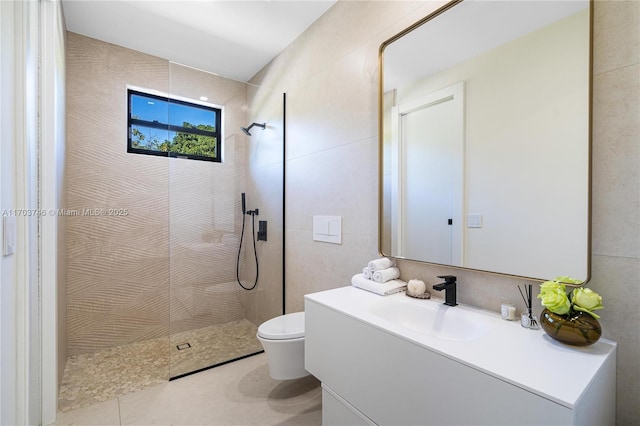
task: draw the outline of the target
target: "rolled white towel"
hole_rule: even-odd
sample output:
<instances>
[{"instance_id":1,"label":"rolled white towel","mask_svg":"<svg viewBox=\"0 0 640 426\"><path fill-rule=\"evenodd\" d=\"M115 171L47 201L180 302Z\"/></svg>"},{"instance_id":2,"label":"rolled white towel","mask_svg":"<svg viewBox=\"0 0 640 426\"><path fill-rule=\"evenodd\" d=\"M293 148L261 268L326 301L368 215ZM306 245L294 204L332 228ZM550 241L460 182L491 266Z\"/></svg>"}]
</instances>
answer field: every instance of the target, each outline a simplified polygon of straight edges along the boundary
<instances>
[{"instance_id":1,"label":"rolled white towel","mask_svg":"<svg viewBox=\"0 0 640 426\"><path fill-rule=\"evenodd\" d=\"M363 276L367 279L372 279L372 271L371 271L368 267L368 266L363 268Z\"/></svg>"},{"instance_id":2,"label":"rolled white towel","mask_svg":"<svg viewBox=\"0 0 640 426\"><path fill-rule=\"evenodd\" d=\"M372 273L373 272L385 269L396 266L395 260L384 257L377 259L373 260L368 263L368 267Z\"/></svg>"},{"instance_id":3,"label":"rolled white towel","mask_svg":"<svg viewBox=\"0 0 640 426\"><path fill-rule=\"evenodd\" d=\"M353 276L351 281L353 286L381 295L387 295L399 292L405 289L407 284L406 282L399 280L392 280L385 283L377 283L371 280L366 279L362 274L357 274Z\"/></svg>"},{"instance_id":4,"label":"rolled white towel","mask_svg":"<svg viewBox=\"0 0 640 426\"><path fill-rule=\"evenodd\" d=\"M397 267L391 267L389 268L375 271L372 275L372 280L379 283L384 283L394 279L399 278L400 272Z\"/></svg>"}]
</instances>

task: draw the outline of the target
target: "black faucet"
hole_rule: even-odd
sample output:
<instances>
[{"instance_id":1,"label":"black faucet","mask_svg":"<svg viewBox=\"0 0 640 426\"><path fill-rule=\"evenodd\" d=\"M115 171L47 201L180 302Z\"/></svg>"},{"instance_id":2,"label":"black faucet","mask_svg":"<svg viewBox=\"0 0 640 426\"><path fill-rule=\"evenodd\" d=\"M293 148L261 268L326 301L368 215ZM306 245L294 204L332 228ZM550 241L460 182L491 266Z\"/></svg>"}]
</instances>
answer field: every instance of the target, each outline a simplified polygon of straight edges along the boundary
<instances>
[{"instance_id":1,"label":"black faucet","mask_svg":"<svg viewBox=\"0 0 640 426\"><path fill-rule=\"evenodd\" d=\"M444 304L450 306L456 306L456 276L450 275L446 275L444 276L438 276L438 278L442 278L446 281L443 283L437 284L433 286L433 290L440 291L445 290L445 300Z\"/></svg>"}]
</instances>

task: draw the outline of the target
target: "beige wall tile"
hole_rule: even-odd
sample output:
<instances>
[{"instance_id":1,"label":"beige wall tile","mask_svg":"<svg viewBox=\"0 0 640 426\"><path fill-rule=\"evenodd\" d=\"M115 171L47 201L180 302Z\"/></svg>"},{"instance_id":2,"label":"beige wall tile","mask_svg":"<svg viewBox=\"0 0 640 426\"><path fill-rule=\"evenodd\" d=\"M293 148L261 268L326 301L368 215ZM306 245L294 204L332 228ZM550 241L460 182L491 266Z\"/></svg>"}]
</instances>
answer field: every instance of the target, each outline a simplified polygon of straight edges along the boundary
<instances>
[{"instance_id":1,"label":"beige wall tile","mask_svg":"<svg viewBox=\"0 0 640 426\"><path fill-rule=\"evenodd\" d=\"M312 241L312 231L287 229L286 256L287 260L286 271L286 312L295 312L304 310L304 295L306 294L350 285L352 276L360 272L369 260L376 257L377 237L373 234L363 235L343 234L342 245Z\"/></svg>"},{"instance_id":2,"label":"beige wall tile","mask_svg":"<svg viewBox=\"0 0 640 426\"><path fill-rule=\"evenodd\" d=\"M375 235L377 230L377 206L376 202L377 186L377 158L376 154L377 140L373 138L367 138L359 141L292 160L287 163L287 170L293 178L287 181L287 195L288 199L287 210L287 228L312 230L312 215L335 215L342 216L343 226L343 233L352 233L364 235Z\"/></svg>"},{"instance_id":3,"label":"beige wall tile","mask_svg":"<svg viewBox=\"0 0 640 426\"><path fill-rule=\"evenodd\" d=\"M593 254L640 258L640 176L640 146L638 139L640 130L640 64L636 64L594 76L593 137L593 222Z\"/></svg>"},{"instance_id":4,"label":"beige wall tile","mask_svg":"<svg viewBox=\"0 0 640 426\"><path fill-rule=\"evenodd\" d=\"M168 258L167 171L156 158L142 162L126 154L126 84L150 87L167 92L168 62L69 32L67 55L67 89L66 204L68 209L117 208L127 209L129 214L122 217L68 217L66 225L68 350L70 355L124 343L168 331L167 322L160 319L162 315L168 315L168 291L158 289L157 284L168 284ZM128 327L122 318L141 322L140 328ZM145 299L149 302L145 305L139 302Z\"/></svg>"},{"instance_id":5,"label":"beige wall tile","mask_svg":"<svg viewBox=\"0 0 640 426\"><path fill-rule=\"evenodd\" d=\"M594 75L617 69L640 62L640 3L636 0L627 1L623 0L596 0L594 4L594 25L596 29L606 28L607 31L594 31Z\"/></svg>"},{"instance_id":6,"label":"beige wall tile","mask_svg":"<svg viewBox=\"0 0 640 426\"><path fill-rule=\"evenodd\" d=\"M601 256L593 255L593 276L590 286L603 296L604 309L599 312L604 337L618 342L617 396L618 414L618 425L633 425L640 416L640 370L637 363L640 358L640 335L637 330L640 319L636 301L640 299L640 258L630 258Z\"/></svg>"},{"instance_id":7,"label":"beige wall tile","mask_svg":"<svg viewBox=\"0 0 640 426\"><path fill-rule=\"evenodd\" d=\"M254 122L267 124L265 129L253 128L251 137L246 137L247 157L247 210L259 209L259 215L254 218L256 233L260 221L267 221L267 241L256 241L259 265L259 274L257 288L249 292L241 291L248 319L258 326L265 321L282 314L283 296L283 241L284 225L283 221L284 131L284 99L282 91L248 84L248 109L251 113L244 127ZM246 284L252 285L255 281L255 261L251 236L252 226L252 217L246 217L247 234L245 240L245 258L242 276Z\"/></svg>"},{"instance_id":8,"label":"beige wall tile","mask_svg":"<svg viewBox=\"0 0 640 426\"><path fill-rule=\"evenodd\" d=\"M287 132L290 142L287 151L287 159L291 159L339 146L352 141L370 138L376 135L377 129L374 122L369 118L377 112L375 83L371 78L363 79L361 72L363 61L350 61L345 58L326 71L318 74L290 92L288 96L288 112L290 119L287 125ZM353 106L347 108L346 103Z\"/></svg>"}]
</instances>

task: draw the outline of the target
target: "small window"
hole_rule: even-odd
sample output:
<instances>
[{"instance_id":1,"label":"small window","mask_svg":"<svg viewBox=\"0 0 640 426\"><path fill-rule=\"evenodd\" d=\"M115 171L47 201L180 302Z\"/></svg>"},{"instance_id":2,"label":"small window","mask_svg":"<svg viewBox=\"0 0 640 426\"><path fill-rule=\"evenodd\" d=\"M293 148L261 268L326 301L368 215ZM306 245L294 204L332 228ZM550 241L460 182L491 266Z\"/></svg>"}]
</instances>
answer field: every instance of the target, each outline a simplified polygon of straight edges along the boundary
<instances>
[{"instance_id":1,"label":"small window","mask_svg":"<svg viewBox=\"0 0 640 426\"><path fill-rule=\"evenodd\" d=\"M155 95L128 89L128 143L127 152L133 153L221 162L221 109L213 107Z\"/></svg>"}]
</instances>

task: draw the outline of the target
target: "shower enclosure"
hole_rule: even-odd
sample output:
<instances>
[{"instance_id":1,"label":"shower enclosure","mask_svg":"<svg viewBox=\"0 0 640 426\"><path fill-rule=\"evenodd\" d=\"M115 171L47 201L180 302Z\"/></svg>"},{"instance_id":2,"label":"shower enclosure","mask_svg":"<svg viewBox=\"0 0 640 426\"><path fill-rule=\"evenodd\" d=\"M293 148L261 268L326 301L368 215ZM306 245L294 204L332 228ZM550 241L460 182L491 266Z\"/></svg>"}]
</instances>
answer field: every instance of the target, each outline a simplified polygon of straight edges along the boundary
<instances>
[{"instance_id":1,"label":"shower enclosure","mask_svg":"<svg viewBox=\"0 0 640 426\"><path fill-rule=\"evenodd\" d=\"M261 322L283 313L283 228L284 95L256 85L232 80L69 32L67 63L67 137L65 175L65 210L74 213L65 218L66 271L67 279L62 314L66 319L66 344L59 346L60 357L67 360L60 387L59 408L64 412L262 351L255 334ZM144 155L151 139L143 127L159 128L162 121L184 128L191 126L169 106L165 116L155 120L131 115L127 102L129 90L141 91L157 98L143 99L148 103L192 102L197 105L213 105L221 111L219 161L201 161L170 151ZM247 209L260 211L255 220L267 221L268 241L257 241L256 250L259 261L259 280L255 289L246 292L236 282L236 262L243 220L247 221L239 268L240 280L253 283L256 271L251 234L251 218L241 214L241 194L245 192ZM190 139L169 128L168 135L157 138L159 152L180 136L186 148ZM127 146L133 123L141 124L135 146ZM249 137L240 129L252 122L266 123L264 130L254 126ZM98 211L112 214L84 214Z\"/></svg>"},{"instance_id":2,"label":"shower enclosure","mask_svg":"<svg viewBox=\"0 0 640 426\"><path fill-rule=\"evenodd\" d=\"M283 95L252 85L226 79L171 62L170 67L170 95L179 98L195 99L219 106L222 111L223 150L221 163L177 158L169 158L169 259L170 351L169 374L171 378L260 352L262 348L256 337L257 327L261 322L282 313L282 241L283 219L282 201L283 175ZM242 225L246 221L239 267L239 281L253 284L256 274L253 221L266 221L269 231L267 241L255 241L260 275L258 285L251 291L244 290L237 282L236 270ZM241 129L253 120L266 124L263 130L256 126L249 135ZM246 210L259 211L257 216L242 215L241 193L246 193Z\"/></svg>"}]
</instances>

